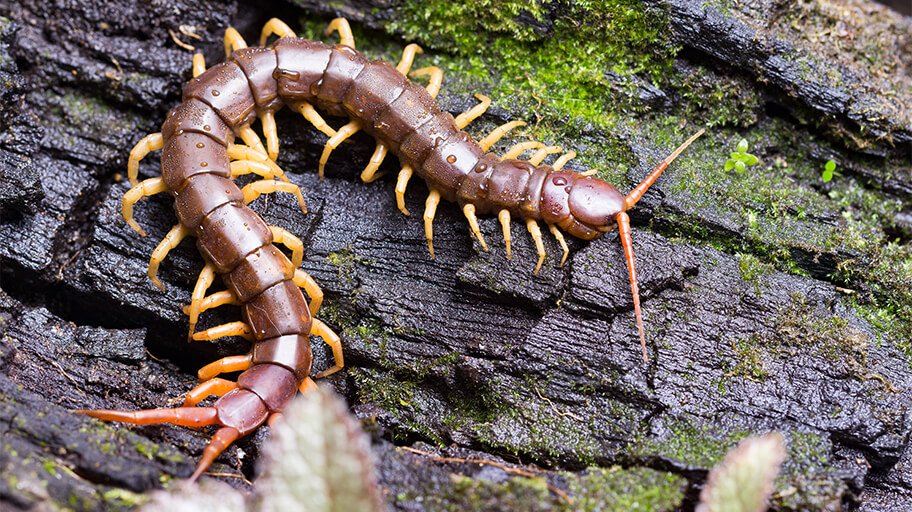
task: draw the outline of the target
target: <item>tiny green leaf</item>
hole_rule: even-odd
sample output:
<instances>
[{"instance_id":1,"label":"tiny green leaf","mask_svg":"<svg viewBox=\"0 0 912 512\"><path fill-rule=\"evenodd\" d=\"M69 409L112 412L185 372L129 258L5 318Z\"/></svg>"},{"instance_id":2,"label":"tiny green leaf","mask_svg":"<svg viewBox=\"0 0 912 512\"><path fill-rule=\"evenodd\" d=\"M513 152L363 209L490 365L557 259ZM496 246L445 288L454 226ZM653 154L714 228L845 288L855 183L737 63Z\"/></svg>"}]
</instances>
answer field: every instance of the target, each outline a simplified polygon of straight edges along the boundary
<instances>
[{"instance_id":1,"label":"tiny green leaf","mask_svg":"<svg viewBox=\"0 0 912 512\"><path fill-rule=\"evenodd\" d=\"M731 154L730 152L730 158L736 161L741 160L743 153L736 152L732 152Z\"/></svg>"},{"instance_id":2,"label":"tiny green leaf","mask_svg":"<svg viewBox=\"0 0 912 512\"><path fill-rule=\"evenodd\" d=\"M741 139L738 144L737 147L738 152L743 153L747 152L749 146L748 145L748 141L745 139Z\"/></svg>"},{"instance_id":3,"label":"tiny green leaf","mask_svg":"<svg viewBox=\"0 0 912 512\"><path fill-rule=\"evenodd\" d=\"M731 159L730 159L725 162L724 167L724 171L728 171L732 170L735 166L735 161Z\"/></svg>"},{"instance_id":4,"label":"tiny green leaf","mask_svg":"<svg viewBox=\"0 0 912 512\"><path fill-rule=\"evenodd\" d=\"M744 173L746 169L746 166L744 162L740 160L739 160L735 162L735 168L738 173Z\"/></svg>"},{"instance_id":5,"label":"tiny green leaf","mask_svg":"<svg viewBox=\"0 0 912 512\"><path fill-rule=\"evenodd\" d=\"M832 159L827 161L825 165L824 170L821 176L823 182L827 182L831 181L834 175L836 164Z\"/></svg>"},{"instance_id":6,"label":"tiny green leaf","mask_svg":"<svg viewBox=\"0 0 912 512\"><path fill-rule=\"evenodd\" d=\"M710 472L706 485L700 494L700 504L696 507L696 512L764 512L767 508L767 502L773 490L773 484L786 455L782 435L776 432L760 437L752 437L745 440L727 454L724 460Z\"/></svg>"},{"instance_id":7,"label":"tiny green leaf","mask_svg":"<svg viewBox=\"0 0 912 512\"><path fill-rule=\"evenodd\" d=\"M835 171L836 165L835 161L831 159L826 162L825 166L825 170L831 172Z\"/></svg>"},{"instance_id":8,"label":"tiny green leaf","mask_svg":"<svg viewBox=\"0 0 912 512\"><path fill-rule=\"evenodd\" d=\"M756 156L751 154L747 154L745 157L744 161L746 165L751 166L756 165L759 161L759 160Z\"/></svg>"}]
</instances>

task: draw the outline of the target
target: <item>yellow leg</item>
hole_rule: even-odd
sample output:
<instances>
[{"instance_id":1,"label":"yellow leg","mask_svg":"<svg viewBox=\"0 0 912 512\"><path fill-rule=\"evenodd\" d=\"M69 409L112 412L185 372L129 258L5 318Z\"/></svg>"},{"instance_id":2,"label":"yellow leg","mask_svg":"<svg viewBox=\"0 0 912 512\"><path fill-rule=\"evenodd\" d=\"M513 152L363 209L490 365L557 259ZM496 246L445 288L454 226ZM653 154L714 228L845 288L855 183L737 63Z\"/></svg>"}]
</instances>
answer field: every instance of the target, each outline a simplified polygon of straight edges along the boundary
<instances>
[{"instance_id":1,"label":"yellow leg","mask_svg":"<svg viewBox=\"0 0 912 512\"><path fill-rule=\"evenodd\" d=\"M555 171L559 171L571 160L577 156L577 153L572 150L561 156L553 163L553 167Z\"/></svg>"},{"instance_id":2,"label":"yellow leg","mask_svg":"<svg viewBox=\"0 0 912 512\"><path fill-rule=\"evenodd\" d=\"M265 155L269 155L264 147L262 142L254 130L249 125L239 129L238 134L246 145L250 147L256 151Z\"/></svg>"},{"instance_id":3,"label":"yellow leg","mask_svg":"<svg viewBox=\"0 0 912 512\"><path fill-rule=\"evenodd\" d=\"M563 253L560 264L561 268L565 263L568 257L569 253L569 249L565 239L562 234L557 227L553 224L548 223L548 226L550 231L555 238L558 242L562 249Z\"/></svg>"},{"instance_id":4,"label":"yellow leg","mask_svg":"<svg viewBox=\"0 0 912 512\"><path fill-rule=\"evenodd\" d=\"M226 58L230 57L231 53L239 49L247 48L247 45L243 38L237 30L230 26L225 32L224 41L224 46Z\"/></svg>"},{"instance_id":5,"label":"yellow leg","mask_svg":"<svg viewBox=\"0 0 912 512\"><path fill-rule=\"evenodd\" d=\"M277 159L279 150L279 143L274 113L271 111L265 111L259 117L266 140L267 146L267 153L270 159L275 160Z\"/></svg>"},{"instance_id":6,"label":"yellow leg","mask_svg":"<svg viewBox=\"0 0 912 512\"><path fill-rule=\"evenodd\" d=\"M251 183L242 188L245 204L248 204L263 194L278 192L285 192L294 194L301 210L305 215L308 210L300 189L297 185L290 183L271 180L263 180Z\"/></svg>"},{"instance_id":7,"label":"yellow leg","mask_svg":"<svg viewBox=\"0 0 912 512\"><path fill-rule=\"evenodd\" d=\"M222 396L238 387L238 383L219 378L213 378L200 384L186 394L183 407L192 407L212 395L218 396Z\"/></svg>"},{"instance_id":8,"label":"yellow leg","mask_svg":"<svg viewBox=\"0 0 912 512\"><path fill-rule=\"evenodd\" d=\"M266 165L271 171L273 176L276 176L283 181L289 181L285 173L266 153L262 153L246 145L229 144L227 151L230 160L249 160ZM250 172L256 172L252 170Z\"/></svg>"},{"instance_id":9,"label":"yellow leg","mask_svg":"<svg viewBox=\"0 0 912 512\"><path fill-rule=\"evenodd\" d=\"M206 71L206 64L204 55L201 53L194 53L192 60L192 74L194 78L199 76Z\"/></svg>"},{"instance_id":10,"label":"yellow leg","mask_svg":"<svg viewBox=\"0 0 912 512\"><path fill-rule=\"evenodd\" d=\"M435 98L439 91L442 83L443 73L441 69L435 66L431 66L418 69L411 72L409 76L413 78L422 77L429 77L429 82L426 89L431 96Z\"/></svg>"},{"instance_id":11,"label":"yellow leg","mask_svg":"<svg viewBox=\"0 0 912 512\"><path fill-rule=\"evenodd\" d=\"M523 121L514 120L504 124L494 129L490 134L479 141L479 145L485 153L508 132L517 127L526 125L527 124Z\"/></svg>"},{"instance_id":12,"label":"yellow leg","mask_svg":"<svg viewBox=\"0 0 912 512\"><path fill-rule=\"evenodd\" d=\"M248 160L237 160L230 163L230 172L232 177L235 177L253 173L265 179L270 180L274 178L274 172L269 166L264 163Z\"/></svg>"},{"instance_id":13,"label":"yellow leg","mask_svg":"<svg viewBox=\"0 0 912 512\"><path fill-rule=\"evenodd\" d=\"M506 249L506 257L509 261L512 259L511 250L511 228L510 230L511 216L509 210L504 209L499 212L498 217L502 227Z\"/></svg>"},{"instance_id":14,"label":"yellow leg","mask_svg":"<svg viewBox=\"0 0 912 512\"><path fill-rule=\"evenodd\" d=\"M401 169L397 179L397 183L395 189L396 200L398 209L406 216L410 215L409 211L405 206L404 194L408 183L413 174L413 170L411 166L405 165Z\"/></svg>"},{"instance_id":15,"label":"yellow leg","mask_svg":"<svg viewBox=\"0 0 912 512\"><path fill-rule=\"evenodd\" d=\"M559 146L547 146L542 148L537 151L529 158L528 162L533 165L537 166L540 165L547 155L561 152L563 148Z\"/></svg>"},{"instance_id":16,"label":"yellow leg","mask_svg":"<svg viewBox=\"0 0 912 512\"><path fill-rule=\"evenodd\" d=\"M295 268L299 267L303 259L304 246L301 240L283 228L276 226L270 226L273 236L273 244L282 244L292 251L292 263Z\"/></svg>"},{"instance_id":17,"label":"yellow leg","mask_svg":"<svg viewBox=\"0 0 912 512\"><path fill-rule=\"evenodd\" d=\"M472 204L466 204L463 208L463 212L469 223L472 232L478 240L484 251L487 252L488 248L485 239L480 231L476 215L476 207Z\"/></svg>"},{"instance_id":18,"label":"yellow leg","mask_svg":"<svg viewBox=\"0 0 912 512\"><path fill-rule=\"evenodd\" d=\"M360 176L363 182L370 183L379 178L382 174L379 175L375 174L377 170L382 163L386 155L388 150L387 146L381 143L377 143L375 150L370 159L369 163Z\"/></svg>"},{"instance_id":19,"label":"yellow leg","mask_svg":"<svg viewBox=\"0 0 912 512\"><path fill-rule=\"evenodd\" d=\"M321 289L313 278L307 273L300 269L296 269L293 278L293 282L299 287L304 289L310 298L309 308L312 316L316 314L322 303L324 295Z\"/></svg>"},{"instance_id":20,"label":"yellow leg","mask_svg":"<svg viewBox=\"0 0 912 512\"><path fill-rule=\"evenodd\" d=\"M526 222L527 228L535 243L539 258L533 273L537 275L543 263L546 256L541 231L536 220L528 218Z\"/></svg>"},{"instance_id":21,"label":"yellow leg","mask_svg":"<svg viewBox=\"0 0 912 512\"><path fill-rule=\"evenodd\" d=\"M433 220L435 216L437 207L440 201L440 193L436 190L432 189L426 201L426 207L424 215L424 221L425 231L429 252L432 259L435 259L433 243Z\"/></svg>"},{"instance_id":22,"label":"yellow leg","mask_svg":"<svg viewBox=\"0 0 912 512\"><path fill-rule=\"evenodd\" d=\"M193 334L192 339L195 341L202 341L213 340L224 337L237 336L242 337L253 342L254 338L248 325L241 321L235 321L210 328L204 331L200 331Z\"/></svg>"},{"instance_id":23,"label":"yellow leg","mask_svg":"<svg viewBox=\"0 0 912 512\"><path fill-rule=\"evenodd\" d=\"M147 155L153 151L161 150L164 143L161 133L154 133L148 135L142 139L134 146L129 155L128 162L128 178L132 187L138 185L138 170L139 162Z\"/></svg>"},{"instance_id":24,"label":"yellow leg","mask_svg":"<svg viewBox=\"0 0 912 512\"><path fill-rule=\"evenodd\" d=\"M396 68L402 75L407 75L414 61L416 54L424 53L423 52L422 48L416 44L413 43L408 45L404 48L402 56Z\"/></svg>"},{"instance_id":25,"label":"yellow leg","mask_svg":"<svg viewBox=\"0 0 912 512\"><path fill-rule=\"evenodd\" d=\"M293 108L303 115L304 118L312 124L318 130L330 137L335 136L337 132L327 124L320 114L316 111L312 105L305 100L294 105Z\"/></svg>"},{"instance_id":26,"label":"yellow leg","mask_svg":"<svg viewBox=\"0 0 912 512\"><path fill-rule=\"evenodd\" d=\"M490 97L477 93L473 96L481 102L469 110L461 114L455 118L455 124L457 128L462 129L469 125L473 121L482 115L489 107L491 103Z\"/></svg>"},{"instance_id":27,"label":"yellow leg","mask_svg":"<svg viewBox=\"0 0 912 512\"><path fill-rule=\"evenodd\" d=\"M355 49L355 44L352 32L348 21L344 18L339 17L332 20L325 30L324 35L329 36L334 32L338 32L340 37L340 43Z\"/></svg>"},{"instance_id":28,"label":"yellow leg","mask_svg":"<svg viewBox=\"0 0 912 512\"><path fill-rule=\"evenodd\" d=\"M215 278L215 268L213 264L207 263L202 270L194 287L189 308L189 330L188 339L192 339L198 319L202 309L202 303L205 297L206 292L213 282Z\"/></svg>"},{"instance_id":29,"label":"yellow leg","mask_svg":"<svg viewBox=\"0 0 912 512\"><path fill-rule=\"evenodd\" d=\"M358 121L351 121L338 130L337 133L328 140L325 146L319 162L319 166L318 170L320 179L323 179L325 165L332 151L338 147L342 142L359 131L362 127Z\"/></svg>"},{"instance_id":30,"label":"yellow leg","mask_svg":"<svg viewBox=\"0 0 912 512\"><path fill-rule=\"evenodd\" d=\"M286 24L277 18L271 18L264 26L261 32L259 43L261 47L266 46L266 42L272 34L276 34L279 38L288 37L294 37L295 35L294 31Z\"/></svg>"},{"instance_id":31,"label":"yellow leg","mask_svg":"<svg viewBox=\"0 0 912 512\"><path fill-rule=\"evenodd\" d=\"M162 178L158 177L145 180L132 188L124 195L122 206L122 214L127 224L137 232L140 236L145 237L146 233L133 218L133 208L134 204L144 197L154 195L168 190Z\"/></svg>"},{"instance_id":32,"label":"yellow leg","mask_svg":"<svg viewBox=\"0 0 912 512\"><path fill-rule=\"evenodd\" d=\"M240 356L231 356L220 359L201 368L198 372L198 378L202 381L207 381L223 373L228 373L248 370L252 363L252 356L248 354Z\"/></svg>"},{"instance_id":33,"label":"yellow leg","mask_svg":"<svg viewBox=\"0 0 912 512\"><path fill-rule=\"evenodd\" d=\"M299 390L302 394L310 391L314 391L318 388L316 384L310 377L306 377L299 386Z\"/></svg>"},{"instance_id":34,"label":"yellow leg","mask_svg":"<svg viewBox=\"0 0 912 512\"><path fill-rule=\"evenodd\" d=\"M176 224L169 232L159 244L153 252L150 259L148 274L150 278L153 282L161 291L165 291L165 287L157 277L157 272L160 264L171 250L175 248L191 231L181 224Z\"/></svg>"},{"instance_id":35,"label":"yellow leg","mask_svg":"<svg viewBox=\"0 0 912 512\"><path fill-rule=\"evenodd\" d=\"M223 290L204 297L200 303L199 313L205 312L207 310L224 305L230 304L235 305L240 305L240 304L234 294L229 290ZM190 315L190 305L181 307L184 314Z\"/></svg>"},{"instance_id":36,"label":"yellow leg","mask_svg":"<svg viewBox=\"0 0 912 512\"><path fill-rule=\"evenodd\" d=\"M544 147L543 143L535 141L527 141L525 142L517 143L508 150L501 158L504 160L517 158L521 154L525 151L529 149L535 149L539 148Z\"/></svg>"},{"instance_id":37,"label":"yellow leg","mask_svg":"<svg viewBox=\"0 0 912 512\"><path fill-rule=\"evenodd\" d=\"M341 340L338 335L334 332L320 320L314 318L311 331L311 334L321 337L327 345L331 347L335 362L334 366L317 374L315 378L319 379L336 373L344 367L344 359Z\"/></svg>"}]
</instances>

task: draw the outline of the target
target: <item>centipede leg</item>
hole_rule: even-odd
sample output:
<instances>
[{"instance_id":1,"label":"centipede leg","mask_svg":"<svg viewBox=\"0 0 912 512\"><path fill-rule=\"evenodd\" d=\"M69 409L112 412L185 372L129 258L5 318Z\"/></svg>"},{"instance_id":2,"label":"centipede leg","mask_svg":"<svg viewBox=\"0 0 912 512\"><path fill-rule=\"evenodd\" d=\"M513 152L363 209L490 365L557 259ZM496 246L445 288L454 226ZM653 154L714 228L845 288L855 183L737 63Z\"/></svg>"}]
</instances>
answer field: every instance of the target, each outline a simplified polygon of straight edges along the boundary
<instances>
[{"instance_id":1,"label":"centipede leg","mask_svg":"<svg viewBox=\"0 0 912 512\"><path fill-rule=\"evenodd\" d=\"M188 340L192 340L197 322L202 308L202 303L205 297L206 292L213 282L215 278L215 266L211 263L207 263L201 271L193 290L192 294L191 303L189 307L189 329Z\"/></svg>"},{"instance_id":2,"label":"centipede leg","mask_svg":"<svg viewBox=\"0 0 912 512\"><path fill-rule=\"evenodd\" d=\"M562 249L563 253L560 264L561 268L565 263L569 254L569 248L564 237L556 225L548 223L549 230L558 242Z\"/></svg>"},{"instance_id":3,"label":"centipede leg","mask_svg":"<svg viewBox=\"0 0 912 512\"><path fill-rule=\"evenodd\" d=\"M422 48L418 45L413 43L406 46L403 51L400 61L395 68L402 74L407 76L417 54L423 53Z\"/></svg>"},{"instance_id":4,"label":"centipede leg","mask_svg":"<svg viewBox=\"0 0 912 512\"><path fill-rule=\"evenodd\" d=\"M279 151L279 142L275 119L273 111L263 111L259 117L266 140L267 153L270 159L275 160L277 159Z\"/></svg>"},{"instance_id":5,"label":"centipede leg","mask_svg":"<svg viewBox=\"0 0 912 512\"><path fill-rule=\"evenodd\" d=\"M163 424L165 423L188 427L201 427L216 424L218 420L216 409L212 407L181 407L179 408L165 408L131 411L107 410L102 409L90 410L77 410L73 412L106 421L113 421L141 425Z\"/></svg>"},{"instance_id":6,"label":"centipede leg","mask_svg":"<svg viewBox=\"0 0 912 512\"><path fill-rule=\"evenodd\" d=\"M145 237L146 233L133 218L133 208L134 204L144 197L153 195L167 191L168 189L162 178L158 177L145 180L132 188L125 194L122 203L122 215L129 226L137 232L140 236Z\"/></svg>"},{"instance_id":7,"label":"centipede leg","mask_svg":"<svg viewBox=\"0 0 912 512\"><path fill-rule=\"evenodd\" d=\"M270 226L273 236L273 244L282 244L292 251L292 263L294 268L298 268L303 260L304 246L301 240L283 228L276 226Z\"/></svg>"},{"instance_id":8,"label":"centipede leg","mask_svg":"<svg viewBox=\"0 0 912 512\"><path fill-rule=\"evenodd\" d=\"M442 83L443 73L441 69L435 66L429 66L431 67L426 67L415 70L409 73L409 76L413 78L422 77L429 77L429 82L426 88L427 92L431 95L432 98L436 98L436 96L439 92Z\"/></svg>"},{"instance_id":9,"label":"centipede leg","mask_svg":"<svg viewBox=\"0 0 912 512\"><path fill-rule=\"evenodd\" d=\"M204 297L199 304L199 314L213 308L229 304L234 305L238 305L240 304L235 295L229 290L223 290ZM184 314L190 315L190 305L182 306L182 310Z\"/></svg>"},{"instance_id":10,"label":"centipede leg","mask_svg":"<svg viewBox=\"0 0 912 512\"><path fill-rule=\"evenodd\" d=\"M276 35L280 38L287 37L294 37L295 35L294 31L286 24L277 18L272 18L264 24L259 41L259 46L265 47L267 41L271 35Z\"/></svg>"},{"instance_id":11,"label":"centipede leg","mask_svg":"<svg viewBox=\"0 0 912 512\"><path fill-rule=\"evenodd\" d=\"M368 164L360 176L364 183L371 183L384 174L376 174L377 170L382 163L388 151L388 149L386 145L382 143L377 143L374 152L371 157Z\"/></svg>"},{"instance_id":12,"label":"centipede leg","mask_svg":"<svg viewBox=\"0 0 912 512\"><path fill-rule=\"evenodd\" d=\"M524 121L514 120L497 127L488 135L479 141L479 145L483 151L487 152L491 147L505 135L514 128L527 125Z\"/></svg>"},{"instance_id":13,"label":"centipede leg","mask_svg":"<svg viewBox=\"0 0 912 512\"><path fill-rule=\"evenodd\" d=\"M249 353L248 355L230 356L220 359L201 368L197 374L200 381L207 381L221 374L248 370L252 364L252 357Z\"/></svg>"},{"instance_id":14,"label":"centipede leg","mask_svg":"<svg viewBox=\"0 0 912 512\"><path fill-rule=\"evenodd\" d=\"M235 177L252 173L257 175L264 179L270 180L274 178L274 172L271 167L264 163L251 160L235 160L230 163L230 173L232 177Z\"/></svg>"},{"instance_id":15,"label":"centipede leg","mask_svg":"<svg viewBox=\"0 0 912 512\"><path fill-rule=\"evenodd\" d=\"M238 383L219 378L213 378L200 384L187 393L183 405L185 407L192 407L210 396L222 396L232 390L238 388Z\"/></svg>"},{"instance_id":16,"label":"centipede leg","mask_svg":"<svg viewBox=\"0 0 912 512\"><path fill-rule=\"evenodd\" d=\"M511 215L509 210L503 209L498 214L498 219L502 227L503 234L506 248L506 256L507 260L512 260L511 249Z\"/></svg>"},{"instance_id":17,"label":"centipede leg","mask_svg":"<svg viewBox=\"0 0 912 512\"><path fill-rule=\"evenodd\" d=\"M529 163L536 166L540 165L547 155L562 152L563 148L559 146L547 146L540 149L533 154L528 160Z\"/></svg>"},{"instance_id":18,"label":"centipede leg","mask_svg":"<svg viewBox=\"0 0 912 512\"><path fill-rule=\"evenodd\" d=\"M401 169L398 175L395 191L397 206L398 208L404 215L409 216L410 214L409 210L405 207L405 200L404 196L406 189L408 183L413 174L413 170L411 166L405 164Z\"/></svg>"},{"instance_id":19,"label":"centipede leg","mask_svg":"<svg viewBox=\"0 0 912 512\"><path fill-rule=\"evenodd\" d=\"M159 244L153 252L151 256L148 271L148 275L153 282L161 291L165 291L165 287L157 277L157 272L160 264L171 250L178 246L185 237L190 234L190 230L181 224L178 224L173 227Z\"/></svg>"},{"instance_id":20,"label":"centipede leg","mask_svg":"<svg viewBox=\"0 0 912 512\"><path fill-rule=\"evenodd\" d=\"M314 108L311 104L305 101L302 101L295 104L292 108L297 111L318 130L330 137L335 136L337 132L333 128L329 126L319 113Z\"/></svg>"},{"instance_id":21,"label":"centipede leg","mask_svg":"<svg viewBox=\"0 0 912 512\"><path fill-rule=\"evenodd\" d=\"M315 378L319 379L336 373L344 367L344 359L341 340L339 336L321 321L317 319L313 319L313 321L311 333L323 339L325 343L331 347L335 361L335 365L317 374Z\"/></svg>"},{"instance_id":22,"label":"centipede leg","mask_svg":"<svg viewBox=\"0 0 912 512\"><path fill-rule=\"evenodd\" d=\"M316 383L310 377L306 377L301 383L298 388L301 393L307 393L305 392L316 391L317 387Z\"/></svg>"},{"instance_id":23,"label":"centipede leg","mask_svg":"<svg viewBox=\"0 0 912 512\"><path fill-rule=\"evenodd\" d=\"M227 151L228 156L230 160L235 161L249 160L255 162L265 165L271 170L271 174L278 177L283 181L290 182L284 171L265 153L260 152L246 145L240 144L229 144ZM255 172L252 168L250 172Z\"/></svg>"},{"instance_id":24,"label":"centipede leg","mask_svg":"<svg viewBox=\"0 0 912 512\"><path fill-rule=\"evenodd\" d=\"M324 36L328 36L337 31L340 37L340 44L345 45L355 49L355 43L351 28L347 20L341 17L333 19L324 31Z\"/></svg>"},{"instance_id":25,"label":"centipede leg","mask_svg":"<svg viewBox=\"0 0 912 512\"><path fill-rule=\"evenodd\" d=\"M232 27L226 29L224 37L224 46L226 59L230 57L232 52L240 49L247 48L247 44L238 31Z\"/></svg>"},{"instance_id":26,"label":"centipede leg","mask_svg":"<svg viewBox=\"0 0 912 512\"><path fill-rule=\"evenodd\" d=\"M293 277L293 281L299 288L303 288L311 299L309 304L309 308L312 316L316 314L322 303L324 296L323 292L314 279L307 273L300 269L296 269Z\"/></svg>"},{"instance_id":27,"label":"centipede leg","mask_svg":"<svg viewBox=\"0 0 912 512\"><path fill-rule=\"evenodd\" d=\"M488 248L485 240L479 228L478 221L475 213L477 208L472 204L466 204L463 208L463 212L469 223L471 231L478 240L484 251L488 253Z\"/></svg>"},{"instance_id":28,"label":"centipede leg","mask_svg":"<svg viewBox=\"0 0 912 512\"><path fill-rule=\"evenodd\" d=\"M308 212L307 207L300 189L297 185L291 183L272 180L264 180L251 183L242 188L242 192L245 204L248 204L263 194L267 194L277 192L285 192L295 195L301 211L305 214Z\"/></svg>"},{"instance_id":29,"label":"centipede leg","mask_svg":"<svg viewBox=\"0 0 912 512\"><path fill-rule=\"evenodd\" d=\"M546 253L544 248L542 234L539 225L535 219L527 219L526 222L527 229L532 237L535 243L538 256L538 260L533 273L536 275L538 274L546 256Z\"/></svg>"},{"instance_id":30,"label":"centipede leg","mask_svg":"<svg viewBox=\"0 0 912 512\"><path fill-rule=\"evenodd\" d=\"M238 134L247 146L260 153L268 156L268 153L259 137L253 129L248 125L243 127L238 130Z\"/></svg>"},{"instance_id":31,"label":"centipede leg","mask_svg":"<svg viewBox=\"0 0 912 512\"><path fill-rule=\"evenodd\" d=\"M209 341L225 337L238 336L253 342L253 335L248 325L241 321L235 321L210 328L206 330L197 332L192 335L193 341Z\"/></svg>"},{"instance_id":32,"label":"centipede leg","mask_svg":"<svg viewBox=\"0 0 912 512\"><path fill-rule=\"evenodd\" d=\"M469 125L473 121L485 113L491 103L491 99L488 97L479 93L477 93L473 96L481 102L469 110L458 115L455 119L455 124L457 128L462 129Z\"/></svg>"},{"instance_id":33,"label":"centipede leg","mask_svg":"<svg viewBox=\"0 0 912 512\"><path fill-rule=\"evenodd\" d=\"M543 143L535 141L526 141L524 142L518 143L513 146L508 150L507 150L501 158L505 160L508 159L514 159L516 158L525 151L529 149L534 149L541 148L545 146Z\"/></svg>"},{"instance_id":34,"label":"centipede leg","mask_svg":"<svg viewBox=\"0 0 912 512\"><path fill-rule=\"evenodd\" d=\"M339 129L326 143L322 154L319 163L318 171L320 179L323 179L325 165L331 153L335 149L345 140L356 133L361 129L361 124L357 121L351 121Z\"/></svg>"},{"instance_id":35,"label":"centipede leg","mask_svg":"<svg viewBox=\"0 0 912 512\"><path fill-rule=\"evenodd\" d=\"M433 244L433 221L436 214L436 210L441 198L439 191L432 189L426 201L426 206L424 214L424 221L425 231L429 252L432 259L435 259L435 256Z\"/></svg>"},{"instance_id":36,"label":"centipede leg","mask_svg":"<svg viewBox=\"0 0 912 512\"><path fill-rule=\"evenodd\" d=\"M148 135L139 141L131 150L128 159L128 178L132 187L138 185L138 172L139 162L152 151L162 150L164 143L163 138L161 133L154 133Z\"/></svg>"},{"instance_id":37,"label":"centipede leg","mask_svg":"<svg viewBox=\"0 0 912 512\"><path fill-rule=\"evenodd\" d=\"M195 78L203 74L206 70L206 64L204 55L201 53L194 53L192 60L192 76Z\"/></svg>"},{"instance_id":38,"label":"centipede leg","mask_svg":"<svg viewBox=\"0 0 912 512\"><path fill-rule=\"evenodd\" d=\"M571 150L558 158L553 164L552 166L555 171L559 171L571 160L577 156L577 154L575 151Z\"/></svg>"},{"instance_id":39,"label":"centipede leg","mask_svg":"<svg viewBox=\"0 0 912 512\"><path fill-rule=\"evenodd\" d=\"M240 437L240 433L237 429L230 427L223 427L216 432L205 449L197 466L194 472L188 480L191 483L196 481L211 465L227 447Z\"/></svg>"}]
</instances>

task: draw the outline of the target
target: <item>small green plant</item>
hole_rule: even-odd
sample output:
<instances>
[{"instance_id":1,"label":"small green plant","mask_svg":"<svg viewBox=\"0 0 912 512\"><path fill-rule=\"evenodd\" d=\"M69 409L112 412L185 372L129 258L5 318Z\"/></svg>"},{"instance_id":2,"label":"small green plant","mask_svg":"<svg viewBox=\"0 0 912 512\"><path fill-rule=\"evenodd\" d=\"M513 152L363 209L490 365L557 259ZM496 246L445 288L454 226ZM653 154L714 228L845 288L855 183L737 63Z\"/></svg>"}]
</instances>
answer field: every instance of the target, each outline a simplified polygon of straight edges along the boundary
<instances>
[{"instance_id":1,"label":"small green plant","mask_svg":"<svg viewBox=\"0 0 912 512\"><path fill-rule=\"evenodd\" d=\"M834 175L836 167L836 164L834 160L830 159L825 163L824 170L821 176L823 182L827 182L831 181Z\"/></svg>"},{"instance_id":2,"label":"small green plant","mask_svg":"<svg viewBox=\"0 0 912 512\"><path fill-rule=\"evenodd\" d=\"M733 169L740 174L742 174L746 171L747 167L755 165L759 163L759 159L753 155L746 152L749 148L747 139L741 139L738 144L735 152L730 153L730 159L725 162L724 169L725 171L729 171Z\"/></svg>"}]
</instances>

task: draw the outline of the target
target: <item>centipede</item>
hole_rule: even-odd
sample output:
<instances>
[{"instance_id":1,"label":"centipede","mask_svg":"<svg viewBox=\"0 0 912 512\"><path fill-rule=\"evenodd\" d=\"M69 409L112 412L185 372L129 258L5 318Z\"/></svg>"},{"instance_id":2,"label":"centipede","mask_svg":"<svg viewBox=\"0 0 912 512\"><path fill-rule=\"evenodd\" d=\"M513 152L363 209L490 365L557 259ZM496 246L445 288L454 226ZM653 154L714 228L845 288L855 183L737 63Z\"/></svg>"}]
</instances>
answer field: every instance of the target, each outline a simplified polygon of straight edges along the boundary
<instances>
[{"instance_id":1,"label":"centipede","mask_svg":"<svg viewBox=\"0 0 912 512\"><path fill-rule=\"evenodd\" d=\"M277 164L279 149L275 112L287 105L328 137L317 167L321 180L329 157L345 140L361 130L376 140L376 147L360 178L368 183L378 179L380 166L390 152L402 163L394 188L398 209L408 216L404 192L414 174L425 180L429 191L423 216L428 252L434 259L433 222L441 198L459 204L474 238L488 251L477 216L495 214L502 228L507 260L511 258L511 225L514 218L523 221L539 256L533 273L538 274L546 257L540 222L545 224L564 252L558 265L564 266L570 251L562 232L589 241L617 228L627 266L635 315L644 361L648 359L628 214L669 165L705 130L700 130L672 152L626 196L591 172L562 170L577 153L534 141L517 143L500 156L489 151L505 134L526 123L514 119L477 141L463 129L489 109L491 98L476 93L477 105L454 117L435 102L444 75L438 66L411 70L420 46L407 44L398 65L369 59L357 50L351 28L345 18L332 19L324 35L338 34L338 45L300 38L283 22L274 17L263 26L258 47L249 47L235 28L225 30L225 61L208 69L201 53L193 54L191 79L183 89L182 102L168 113L160 132L146 136L130 151L127 175L132 186L124 196L121 211L127 224L143 237L147 235L133 217L134 204L145 197L169 192L179 220L152 253L148 274L154 285L165 290L156 273L167 254L187 237L194 236L205 263L184 313L189 316L190 340L209 340L238 335L251 341L250 353L220 359L199 369L200 384L187 393L182 407L127 411L94 409L75 411L102 420L144 425L167 424L189 427L218 426L189 480L196 481L229 445L263 425L277 420L294 396L315 386L314 381L344 368L341 338L316 317L324 296L318 285L301 267L304 244L290 232L268 224L247 205L265 193L293 193L303 213L308 211L301 191ZM240 305L244 319L195 332L201 313L226 304ZM321 337L331 348L335 365L310 377L313 358L309 335ZM152 152L161 150L161 175L138 182L140 161ZM320 113L349 120L334 130ZM259 178L240 188L235 177L252 174ZM219 275L227 289L206 295ZM241 372L236 381L219 378L219 374ZM266 144L251 126L259 121ZM211 396L218 397L210 407L198 405ZM563 153L549 165L543 163L549 155ZM527 150L535 151L526 161L518 158ZM409 78L426 78L426 85L412 82ZM291 251L290 260L276 243Z\"/></svg>"}]
</instances>

